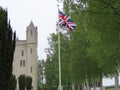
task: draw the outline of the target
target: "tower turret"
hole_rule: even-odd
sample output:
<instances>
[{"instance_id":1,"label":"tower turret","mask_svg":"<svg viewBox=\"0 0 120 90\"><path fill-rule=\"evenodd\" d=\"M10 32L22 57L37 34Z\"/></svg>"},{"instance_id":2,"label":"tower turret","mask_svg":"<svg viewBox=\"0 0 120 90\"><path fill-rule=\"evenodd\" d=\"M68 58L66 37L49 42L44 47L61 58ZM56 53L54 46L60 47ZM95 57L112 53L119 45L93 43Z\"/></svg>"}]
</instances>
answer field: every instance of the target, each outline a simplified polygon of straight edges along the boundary
<instances>
[{"instance_id":1,"label":"tower turret","mask_svg":"<svg viewBox=\"0 0 120 90\"><path fill-rule=\"evenodd\" d=\"M38 37L37 27L35 27L32 21L31 21L28 27L27 28L27 36L26 34L27 38L27 42L26 40L27 44L27 49L26 47L27 52L27 56L26 54L27 58L26 56L27 60L27 75L32 77L33 85L33 90L37 90L37 58L38 60L37 55L37 35Z\"/></svg>"},{"instance_id":2,"label":"tower turret","mask_svg":"<svg viewBox=\"0 0 120 90\"><path fill-rule=\"evenodd\" d=\"M38 37L37 32L37 27L35 27L32 21L31 21L28 27L27 28L26 35L27 33L26 37L27 35L27 41L28 45L30 43L36 43L37 45L37 35Z\"/></svg>"},{"instance_id":3,"label":"tower turret","mask_svg":"<svg viewBox=\"0 0 120 90\"><path fill-rule=\"evenodd\" d=\"M26 35L26 40L16 40L16 46L14 55L13 66L13 73L16 77L17 79L20 75L25 74L27 76L31 76L32 78L32 83L33 89L31 90L38 90L37 87L37 62L38 58L36 57L38 57L37 52L37 40L38 36L37 27L35 27L32 21L31 21L29 25L27 26ZM20 90L17 88L19 87L17 83L17 87L16 90Z\"/></svg>"}]
</instances>

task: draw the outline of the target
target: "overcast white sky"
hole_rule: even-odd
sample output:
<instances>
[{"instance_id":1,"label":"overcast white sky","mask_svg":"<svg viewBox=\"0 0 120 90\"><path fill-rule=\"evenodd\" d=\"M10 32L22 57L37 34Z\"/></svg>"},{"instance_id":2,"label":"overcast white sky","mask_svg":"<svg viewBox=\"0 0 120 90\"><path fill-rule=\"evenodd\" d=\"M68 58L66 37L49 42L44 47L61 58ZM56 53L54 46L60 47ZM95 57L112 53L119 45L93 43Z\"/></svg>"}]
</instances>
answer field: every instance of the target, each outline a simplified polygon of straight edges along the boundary
<instances>
[{"instance_id":1,"label":"overcast white sky","mask_svg":"<svg viewBox=\"0 0 120 90\"><path fill-rule=\"evenodd\" d=\"M20 40L22 40L26 39L26 28L32 20L34 24L34 25L38 27L38 53L39 59L45 59L46 57L46 55L44 51L48 46L47 36L48 38L50 34L51 33L56 32L57 13L57 0L0 0L0 6L4 7L2 8L7 8L8 10L9 19L10 19L13 30L16 30L17 36L18 36ZM104 79L103 81L103 85L107 86L108 85L113 85L114 83L114 79ZM59 5L62 7L62 4Z\"/></svg>"},{"instance_id":2,"label":"overcast white sky","mask_svg":"<svg viewBox=\"0 0 120 90\"><path fill-rule=\"evenodd\" d=\"M48 45L47 37L49 37L50 33L56 32L57 13L57 0L0 0L0 6L4 7L2 8L7 8L8 10L9 20L10 18L12 28L14 29L12 30L16 30L17 36L18 36L20 40L22 40L26 39L26 28L29 24L31 21L32 20L34 24L34 25L38 27L38 53L39 59L45 59L46 57L46 55L44 51L45 48L49 46ZM58 3L61 5L62 7L62 3Z\"/></svg>"}]
</instances>

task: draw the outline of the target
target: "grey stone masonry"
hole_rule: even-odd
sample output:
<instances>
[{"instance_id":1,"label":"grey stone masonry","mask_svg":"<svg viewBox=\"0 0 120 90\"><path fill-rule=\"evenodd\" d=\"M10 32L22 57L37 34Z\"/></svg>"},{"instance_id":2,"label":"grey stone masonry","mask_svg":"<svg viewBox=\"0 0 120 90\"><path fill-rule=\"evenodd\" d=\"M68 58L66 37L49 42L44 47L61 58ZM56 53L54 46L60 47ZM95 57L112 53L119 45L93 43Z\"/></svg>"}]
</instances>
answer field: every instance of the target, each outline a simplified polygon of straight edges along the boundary
<instances>
[{"instance_id":1,"label":"grey stone masonry","mask_svg":"<svg viewBox=\"0 0 120 90\"><path fill-rule=\"evenodd\" d=\"M33 89L31 90L37 90L37 50L38 36L37 27L35 27L32 21L31 21L29 25L28 27L27 25L26 36L26 40L16 40L16 46L14 55L13 68L13 74L16 75L17 80L18 78L21 74L25 74L27 76L31 76L33 81L32 83ZM18 83L17 86L17 90L19 90L18 87Z\"/></svg>"}]
</instances>

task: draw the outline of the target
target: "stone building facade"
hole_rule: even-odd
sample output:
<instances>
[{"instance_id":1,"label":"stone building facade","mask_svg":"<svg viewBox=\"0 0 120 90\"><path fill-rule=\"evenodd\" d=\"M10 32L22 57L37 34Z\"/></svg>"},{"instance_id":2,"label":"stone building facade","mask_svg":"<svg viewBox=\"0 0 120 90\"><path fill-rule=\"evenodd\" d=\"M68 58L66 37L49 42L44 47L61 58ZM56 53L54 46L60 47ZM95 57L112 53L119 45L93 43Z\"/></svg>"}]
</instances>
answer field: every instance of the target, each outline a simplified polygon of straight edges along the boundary
<instances>
[{"instance_id":1,"label":"stone building facade","mask_svg":"<svg viewBox=\"0 0 120 90\"><path fill-rule=\"evenodd\" d=\"M37 27L35 27L32 21L31 21L28 27L27 26L26 35L26 40L16 40L16 47L14 55L13 68L13 74L16 75L17 80L18 78L21 74L25 74L27 76L31 76L32 78L32 83L33 89L31 90L37 90L37 56L38 58L37 53L37 46L38 36ZM18 90L18 84L17 86L17 90Z\"/></svg>"}]
</instances>

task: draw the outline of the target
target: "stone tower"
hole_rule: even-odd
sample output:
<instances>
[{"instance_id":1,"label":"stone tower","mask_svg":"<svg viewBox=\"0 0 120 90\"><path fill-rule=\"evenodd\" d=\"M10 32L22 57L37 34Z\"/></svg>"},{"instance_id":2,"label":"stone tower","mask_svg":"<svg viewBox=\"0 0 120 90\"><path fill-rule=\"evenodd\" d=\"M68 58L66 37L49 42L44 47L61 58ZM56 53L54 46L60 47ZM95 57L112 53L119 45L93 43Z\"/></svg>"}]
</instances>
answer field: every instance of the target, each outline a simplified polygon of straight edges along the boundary
<instances>
[{"instance_id":1,"label":"stone tower","mask_svg":"<svg viewBox=\"0 0 120 90\"><path fill-rule=\"evenodd\" d=\"M13 68L13 74L17 76L15 77L18 78L21 74L25 74L27 76L31 76L33 81L32 83L33 89L31 90L37 90L37 42L38 36L37 27L35 27L32 21L31 21L28 27L27 26L26 35L26 40L17 40L16 43L16 47L14 55ZM17 90L19 89L17 87ZM17 86L18 87L18 84Z\"/></svg>"}]
</instances>

